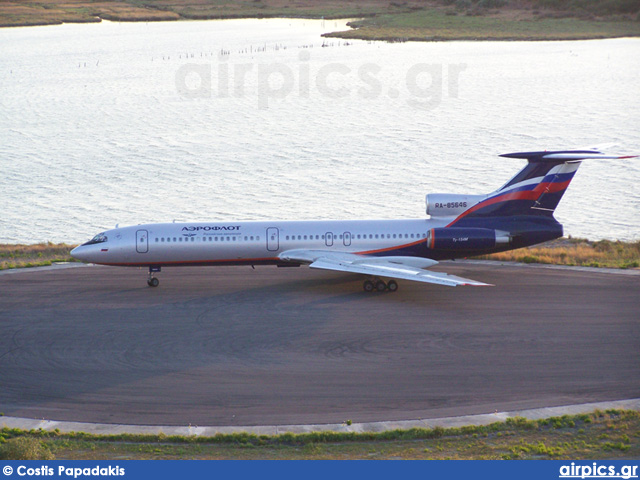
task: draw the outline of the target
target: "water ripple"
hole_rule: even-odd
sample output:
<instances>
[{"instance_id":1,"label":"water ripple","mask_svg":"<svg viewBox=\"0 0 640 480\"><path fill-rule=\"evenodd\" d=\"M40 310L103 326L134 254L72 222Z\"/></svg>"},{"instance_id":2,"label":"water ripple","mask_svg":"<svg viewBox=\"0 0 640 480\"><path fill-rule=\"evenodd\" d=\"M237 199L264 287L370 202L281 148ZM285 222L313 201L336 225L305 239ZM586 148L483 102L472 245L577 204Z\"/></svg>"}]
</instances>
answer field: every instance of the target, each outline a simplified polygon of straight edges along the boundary
<instances>
[{"instance_id":1,"label":"water ripple","mask_svg":"<svg viewBox=\"0 0 640 480\"><path fill-rule=\"evenodd\" d=\"M640 39L575 42L548 42L395 44L335 41L330 48L321 48L322 22L287 20L127 24L67 25L3 30L0 39L0 112L0 242L80 241L107 227L151 221L233 219L423 218L426 192L486 193L499 187L523 165L521 161L495 157L511 151L581 147L612 141L622 150L640 150ZM640 161L585 162L555 215L573 237L640 239ZM189 99L175 86L180 70L187 65L211 71L209 95ZM291 80L287 94L264 94ZM290 77L286 79L263 74L276 68ZM362 75L367 67L378 73Z\"/></svg>"}]
</instances>

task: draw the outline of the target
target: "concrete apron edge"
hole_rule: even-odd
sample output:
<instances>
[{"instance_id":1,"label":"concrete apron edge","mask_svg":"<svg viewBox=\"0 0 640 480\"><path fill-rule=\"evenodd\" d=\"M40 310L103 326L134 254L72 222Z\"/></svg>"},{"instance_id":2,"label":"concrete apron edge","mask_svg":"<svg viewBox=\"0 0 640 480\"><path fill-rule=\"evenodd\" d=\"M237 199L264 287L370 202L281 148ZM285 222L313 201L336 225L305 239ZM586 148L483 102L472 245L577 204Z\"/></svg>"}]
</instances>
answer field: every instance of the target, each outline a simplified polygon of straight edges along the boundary
<instances>
[{"instance_id":1,"label":"concrete apron edge","mask_svg":"<svg viewBox=\"0 0 640 480\"><path fill-rule=\"evenodd\" d=\"M600 402L512 411L474 415L398 421L383 421L364 423L348 423L330 424L254 426L200 426L194 425L176 426L131 425L59 421L40 419L33 419L5 416L0 417L0 428L16 428L24 430L36 430L53 431L57 429L62 433L81 432L99 435L140 434L156 435L161 433L170 436L214 436L218 434L246 433L260 435L275 435L287 433L336 432L350 433L379 432L417 428L432 429L436 427L449 428L468 426L480 426L505 421L510 418L521 417L531 420L588 413L598 410L631 410L640 411L640 398Z\"/></svg>"}]
</instances>

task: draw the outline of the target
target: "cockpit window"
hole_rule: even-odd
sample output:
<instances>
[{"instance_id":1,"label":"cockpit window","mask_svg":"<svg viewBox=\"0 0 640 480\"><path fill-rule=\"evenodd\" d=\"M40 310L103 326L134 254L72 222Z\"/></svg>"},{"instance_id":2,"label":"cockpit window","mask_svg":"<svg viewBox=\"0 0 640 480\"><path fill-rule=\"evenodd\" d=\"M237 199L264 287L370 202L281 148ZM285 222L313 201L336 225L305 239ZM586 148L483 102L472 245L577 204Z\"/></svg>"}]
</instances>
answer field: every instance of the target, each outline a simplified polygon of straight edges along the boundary
<instances>
[{"instance_id":1,"label":"cockpit window","mask_svg":"<svg viewBox=\"0 0 640 480\"><path fill-rule=\"evenodd\" d=\"M108 238L108 237L103 234L105 233L99 233L89 241L83 244L84 245L89 245L107 242Z\"/></svg>"}]
</instances>

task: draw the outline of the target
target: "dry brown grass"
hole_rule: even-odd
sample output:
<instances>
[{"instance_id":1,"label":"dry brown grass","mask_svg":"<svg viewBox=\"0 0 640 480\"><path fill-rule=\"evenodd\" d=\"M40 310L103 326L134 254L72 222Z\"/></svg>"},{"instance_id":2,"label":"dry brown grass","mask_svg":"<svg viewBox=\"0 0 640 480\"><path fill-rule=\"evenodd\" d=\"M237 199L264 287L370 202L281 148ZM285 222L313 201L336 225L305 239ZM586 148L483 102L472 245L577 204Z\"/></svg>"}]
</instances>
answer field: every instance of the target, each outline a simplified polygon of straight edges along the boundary
<instances>
[{"instance_id":1,"label":"dry brown grass","mask_svg":"<svg viewBox=\"0 0 640 480\"><path fill-rule=\"evenodd\" d=\"M50 265L55 262L72 262L76 260L71 257L69 251L76 246L62 243L54 244L50 242L30 245L18 244L0 244L0 270L14 268L18 268Z\"/></svg>"},{"instance_id":2,"label":"dry brown grass","mask_svg":"<svg viewBox=\"0 0 640 480\"><path fill-rule=\"evenodd\" d=\"M80 22L98 22L102 19L116 21L160 21L184 19L255 18L266 17L287 17L340 18L359 17L388 12L406 11L406 6L397 7L391 6L387 0L260 0L250 1L220 0L120 0L102 1L80 0L36 0L28 2L10 0L0 2L0 26L18 26L41 25Z\"/></svg>"},{"instance_id":3,"label":"dry brown grass","mask_svg":"<svg viewBox=\"0 0 640 480\"><path fill-rule=\"evenodd\" d=\"M88 0L39 0L32 2L6 1L0 2L0 26L18 26L41 25L68 23L79 23L98 22L102 19L118 21L157 21L176 20L180 17L178 13L147 7L143 5L136 5L124 0L96 2Z\"/></svg>"},{"instance_id":4,"label":"dry brown grass","mask_svg":"<svg viewBox=\"0 0 640 480\"><path fill-rule=\"evenodd\" d=\"M640 241L634 242L625 242L605 240L594 242L583 239L568 239L556 240L537 246L482 256L477 258L504 261L513 261L527 263L537 263L580 266L618 268L640 268Z\"/></svg>"}]
</instances>

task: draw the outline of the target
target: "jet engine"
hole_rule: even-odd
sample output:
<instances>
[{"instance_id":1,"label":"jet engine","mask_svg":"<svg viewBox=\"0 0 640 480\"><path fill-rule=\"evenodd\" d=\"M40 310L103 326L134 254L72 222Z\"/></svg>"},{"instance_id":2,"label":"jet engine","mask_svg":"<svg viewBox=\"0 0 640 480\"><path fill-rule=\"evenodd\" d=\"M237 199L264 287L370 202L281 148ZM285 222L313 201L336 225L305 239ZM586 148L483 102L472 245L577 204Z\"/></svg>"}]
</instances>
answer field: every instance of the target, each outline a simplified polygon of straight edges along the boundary
<instances>
[{"instance_id":1,"label":"jet engine","mask_svg":"<svg viewBox=\"0 0 640 480\"><path fill-rule=\"evenodd\" d=\"M510 243L510 238L508 234L491 229L481 228L435 228L430 230L427 234L427 247L434 250L481 250L493 248L501 244L506 244Z\"/></svg>"}]
</instances>

